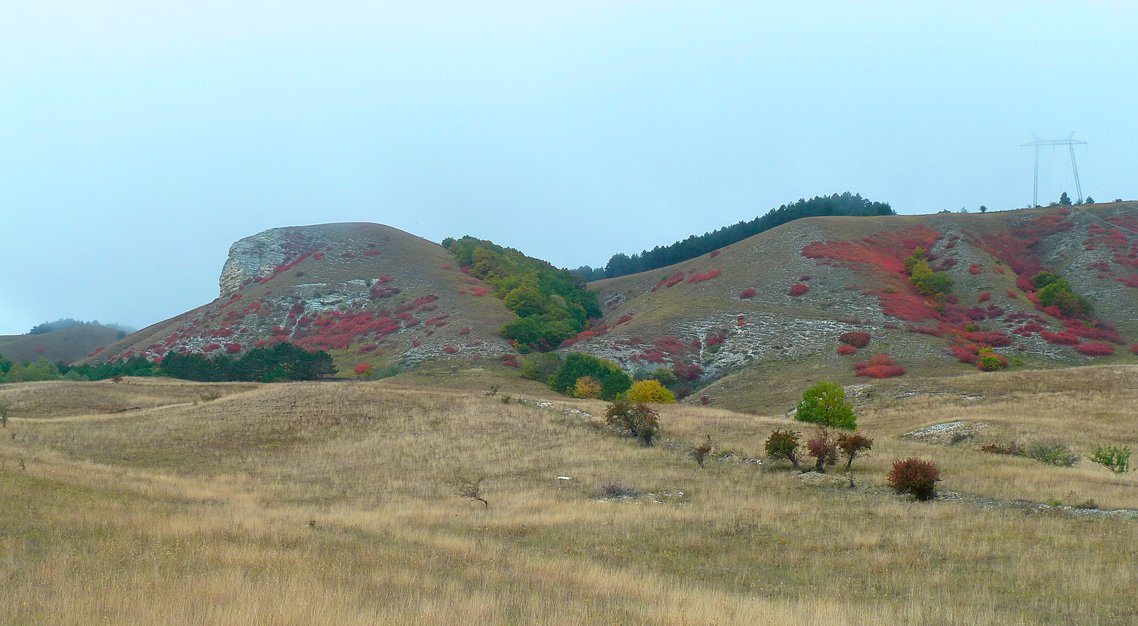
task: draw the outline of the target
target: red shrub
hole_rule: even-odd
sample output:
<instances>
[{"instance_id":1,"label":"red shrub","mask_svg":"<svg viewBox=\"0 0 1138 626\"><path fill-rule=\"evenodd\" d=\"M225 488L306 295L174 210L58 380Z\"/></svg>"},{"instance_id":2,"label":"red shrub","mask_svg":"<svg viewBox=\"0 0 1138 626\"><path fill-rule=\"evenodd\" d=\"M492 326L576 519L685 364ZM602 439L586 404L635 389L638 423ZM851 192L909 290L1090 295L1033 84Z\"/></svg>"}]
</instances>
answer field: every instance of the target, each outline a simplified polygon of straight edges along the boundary
<instances>
[{"instance_id":1,"label":"red shrub","mask_svg":"<svg viewBox=\"0 0 1138 626\"><path fill-rule=\"evenodd\" d=\"M462 327L458 332L459 335L466 335L472 332L472 329L468 327Z\"/></svg>"},{"instance_id":2,"label":"red shrub","mask_svg":"<svg viewBox=\"0 0 1138 626\"><path fill-rule=\"evenodd\" d=\"M962 346L957 345L953 345L946 348L946 352L955 357L962 362L975 365L978 363L978 358L977 353Z\"/></svg>"},{"instance_id":3,"label":"red shrub","mask_svg":"<svg viewBox=\"0 0 1138 626\"><path fill-rule=\"evenodd\" d=\"M234 342L232 343L225 344L225 352L231 354L239 353L242 348L241 344Z\"/></svg>"},{"instance_id":4,"label":"red shrub","mask_svg":"<svg viewBox=\"0 0 1138 626\"><path fill-rule=\"evenodd\" d=\"M1115 349L1113 345L1105 343L1086 343L1075 346L1075 350L1084 355L1089 356L1109 356L1115 354Z\"/></svg>"},{"instance_id":5,"label":"red shrub","mask_svg":"<svg viewBox=\"0 0 1138 626\"><path fill-rule=\"evenodd\" d=\"M715 258L721 254L721 250L715 250L710 253L709 258Z\"/></svg>"},{"instance_id":6,"label":"red shrub","mask_svg":"<svg viewBox=\"0 0 1138 626\"><path fill-rule=\"evenodd\" d=\"M929 500L935 498L935 483L941 480L939 469L933 462L915 458L903 459L894 462L887 476L887 481L891 488L900 493L909 493L913 495L919 500Z\"/></svg>"},{"instance_id":7,"label":"red shrub","mask_svg":"<svg viewBox=\"0 0 1138 626\"><path fill-rule=\"evenodd\" d=\"M873 356L868 362L855 364L856 376L863 376L877 378L889 378L904 375L907 369L894 365L894 360L888 355L879 354Z\"/></svg>"},{"instance_id":8,"label":"red shrub","mask_svg":"<svg viewBox=\"0 0 1138 626\"><path fill-rule=\"evenodd\" d=\"M660 279L653 288L652 291L655 291L661 288L670 288L684 280L684 272L678 272L669 277L665 277Z\"/></svg>"},{"instance_id":9,"label":"red shrub","mask_svg":"<svg viewBox=\"0 0 1138 626\"><path fill-rule=\"evenodd\" d=\"M859 331L849 331L839 336L839 341L844 344L857 348L864 348L871 342L871 333Z\"/></svg>"},{"instance_id":10,"label":"red shrub","mask_svg":"<svg viewBox=\"0 0 1138 626\"><path fill-rule=\"evenodd\" d=\"M422 346L422 341L418 339L414 339L411 343L412 347L418 347Z\"/></svg>"},{"instance_id":11,"label":"red shrub","mask_svg":"<svg viewBox=\"0 0 1138 626\"><path fill-rule=\"evenodd\" d=\"M799 283L792 286L790 290L790 295L796 297L804 295L810 291L810 286L803 284Z\"/></svg>"},{"instance_id":12,"label":"red shrub","mask_svg":"<svg viewBox=\"0 0 1138 626\"><path fill-rule=\"evenodd\" d=\"M505 354L501 356L501 362L508 367L518 368L522 365L517 361L518 355L514 354Z\"/></svg>"},{"instance_id":13,"label":"red shrub","mask_svg":"<svg viewBox=\"0 0 1138 626\"><path fill-rule=\"evenodd\" d=\"M373 343L362 345L356 353L361 355L373 352L378 349L378 345Z\"/></svg>"},{"instance_id":14,"label":"red shrub","mask_svg":"<svg viewBox=\"0 0 1138 626\"><path fill-rule=\"evenodd\" d=\"M1133 354L1138 355L1138 343L1134 343L1130 345L1130 350Z\"/></svg>"},{"instance_id":15,"label":"red shrub","mask_svg":"<svg viewBox=\"0 0 1138 626\"><path fill-rule=\"evenodd\" d=\"M715 269L707 272L694 274L687 279L687 282L694 284L711 280L721 275L721 270Z\"/></svg>"},{"instance_id":16,"label":"red shrub","mask_svg":"<svg viewBox=\"0 0 1138 626\"><path fill-rule=\"evenodd\" d=\"M923 226L917 226L901 230L881 232L858 241L829 241L812 243L804 247L801 253L804 257L815 259L826 259L837 265L847 267L868 265L889 273L900 274L904 269L904 259L912 254L913 250L919 246L929 250L940 238L940 233Z\"/></svg>"},{"instance_id":17,"label":"red shrub","mask_svg":"<svg viewBox=\"0 0 1138 626\"><path fill-rule=\"evenodd\" d=\"M977 263L972 263L969 267L969 272L973 275L977 275L982 272L982 268L981 264Z\"/></svg>"},{"instance_id":18,"label":"red shrub","mask_svg":"<svg viewBox=\"0 0 1138 626\"><path fill-rule=\"evenodd\" d=\"M1138 288L1138 274L1133 274L1128 277L1115 279L1123 284L1128 287L1134 288Z\"/></svg>"},{"instance_id":19,"label":"red shrub","mask_svg":"<svg viewBox=\"0 0 1138 626\"><path fill-rule=\"evenodd\" d=\"M362 376L366 375L372 371L373 367L370 363L365 363L358 364L353 370L354 374L358 376Z\"/></svg>"},{"instance_id":20,"label":"red shrub","mask_svg":"<svg viewBox=\"0 0 1138 626\"><path fill-rule=\"evenodd\" d=\"M367 249L364 253L365 256L371 257L380 255L381 253L379 250L375 249Z\"/></svg>"},{"instance_id":21,"label":"red shrub","mask_svg":"<svg viewBox=\"0 0 1138 626\"><path fill-rule=\"evenodd\" d=\"M448 354L454 354L458 352L458 348L452 345L448 345L443 348L443 351Z\"/></svg>"},{"instance_id":22,"label":"red shrub","mask_svg":"<svg viewBox=\"0 0 1138 626\"><path fill-rule=\"evenodd\" d=\"M711 399L710 397L706 395L702 395L701 397L700 395L700 401L701 405L706 406L710 404L711 403Z\"/></svg>"},{"instance_id":23,"label":"red shrub","mask_svg":"<svg viewBox=\"0 0 1138 626\"><path fill-rule=\"evenodd\" d=\"M851 345L841 345L837 347L837 353L841 355L846 356L853 355L857 353L857 348Z\"/></svg>"},{"instance_id":24,"label":"red shrub","mask_svg":"<svg viewBox=\"0 0 1138 626\"><path fill-rule=\"evenodd\" d=\"M1064 331L1059 333L1043 330L1038 333L1043 339L1049 343L1059 345L1075 345L1079 343L1079 338L1073 333Z\"/></svg>"},{"instance_id":25,"label":"red shrub","mask_svg":"<svg viewBox=\"0 0 1138 626\"><path fill-rule=\"evenodd\" d=\"M747 323L745 319L745 316L741 315L738 315L736 321L737 327L744 327L748 324Z\"/></svg>"},{"instance_id":26,"label":"red shrub","mask_svg":"<svg viewBox=\"0 0 1138 626\"><path fill-rule=\"evenodd\" d=\"M203 347L203 352L210 352L218 350L223 346L217 343L209 343Z\"/></svg>"},{"instance_id":27,"label":"red shrub","mask_svg":"<svg viewBox=\"0 0 1138 626\"><path fill-rule=\"evenodd\" d=\"M703 370L701 366L694 363L687 365L677 363L673 367L673 371L677 377L684 380L693 381L699 379L703 374Z\"/></svg>"},{"instance_id":28,"label":"red shrub","mask_svg":"<svg viewBox=\"0 0 1138 626\"><path fill-rule=\"evenodd\" d=\"M749 299L754 297L758 294L754 288L746 288L740 292L738 297L742 299Z\"/></svg>"},{"instance_id":29,"label":"red shrub","mask_svg":"<svg viewBox=\"0 0 1138 626\"><path fill-rule=\"evenodd\" d=\"M992 293L989 291L984 291L979 294L978 298L978 302L985 302L991 299Z\"/></svg>"},{"instance_id":30,"label":"red shrub","mask_svg":"<svg viewBox=\"0 0 1138 626\"><path fill-rule=\"evenodd\" d=\"M1006 292L1006 294L1008 298L1014 299L1018 298L1018 293L1014 291L1010 290Z\"/></svg>"},{"instance_id":31,"label":"red shrub","mask_svg":"<svg viewBox=\"0 0 1138 626\"><path fill-rule=\"evenodd\" d=\"M470 288L470 295L478 297L485 296L488 292L487 288L476 286Z\"/></svg>"}]
</instances>

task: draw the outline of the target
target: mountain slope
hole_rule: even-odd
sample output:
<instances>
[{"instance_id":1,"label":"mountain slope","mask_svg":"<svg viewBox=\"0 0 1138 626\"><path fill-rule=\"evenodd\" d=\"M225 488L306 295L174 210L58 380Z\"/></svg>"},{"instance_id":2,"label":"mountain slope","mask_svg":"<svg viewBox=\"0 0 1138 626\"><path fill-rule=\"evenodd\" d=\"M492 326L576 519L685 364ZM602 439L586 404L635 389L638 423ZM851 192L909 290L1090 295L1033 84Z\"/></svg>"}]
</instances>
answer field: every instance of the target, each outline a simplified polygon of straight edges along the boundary
<instances>
[{"instance_id":1,"label":"mountain slope","mask_svg":"<svg viewBox=\"0 0 1138 626\"><path fill-rule=\"evenodd\" d=\"M232 247L220 278L220 297L209 304L136 332L96 358L111 361L139 355L154 359L170 351L240 354L252 348L284 341L332 352L342 375L348 375L355 366L366 363L376 366L398 362L409 363L452 355L482 358L514 353L511 347L498 337L498 329L515 317L499 301L488 295L486 286L457 267L452 255L440 246L390 227L362 222L273 229L238 241Z\"/></svg>"},{"instance_id":2,"label":"mountain slope","mask_svg":"<svg viewBox=\"0 0 1138 626\"><path fill-rule=\"evenodd\" d=\"M15 362L32 361L44 358L52 362L64 362L69 363L83 358L94 351L114 343L119 339L120 330L96 324L85 324L60 330L37 334L0 336L0 355Z\"/></svg>"},{"instance_id":3,"label":"mountain slope","mask_svg":"<svg viewBox=\"0 0 1138 626\"><path fill-rule=\"evenodd\" d=\"M660 270L595 282L606 318L565 347L610 357L630 368L676 367L678 375L713 380L732 374L699 394L731 406L746 407L750 379L761 377L769 383L785 378L788 397L800 392L804 379L857 380L854 363L864 363L863 376L898 375L903 368L925 374L967 371L987 347L1012 363L1037 367L1133 357L1127 344L1138 339L1138 204L1111 204L974 214L806 219L778 227L708 255ZM1029 277L1045 268L1067 277L1074 291L1095 302L1094 319L1073 319L1039 307ZM931 265L948 273L956 285L943 305L917 293L902 264L918 245L929 250ZM841 335L850 332L868 333L870 344L848 356L837 353ZM872 354L888 354L895 362L868 363ZM1116 356L1093 356L1110 351Z\"/></svg>"}]
</instances>

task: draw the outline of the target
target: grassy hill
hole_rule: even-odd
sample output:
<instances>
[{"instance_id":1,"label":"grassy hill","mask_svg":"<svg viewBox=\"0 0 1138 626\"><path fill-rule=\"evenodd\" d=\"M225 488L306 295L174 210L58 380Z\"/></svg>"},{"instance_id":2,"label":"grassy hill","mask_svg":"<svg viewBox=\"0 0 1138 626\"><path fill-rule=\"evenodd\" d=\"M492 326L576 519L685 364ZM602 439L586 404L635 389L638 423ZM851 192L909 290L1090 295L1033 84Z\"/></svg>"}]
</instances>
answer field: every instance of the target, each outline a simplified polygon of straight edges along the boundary
<instances>
[{"instance_id":1,"label":"grassy hill","mask_svg":"<svg viewBox=\"0 0 1138 626\"><path fill-rule=\"evenodd\" d=\"M451 360L387 381L228 385L128 378L123 383L25 383L0 387L14 414L0 442L0 499L15 506L0 507L0 623L534 623L785 623L809 620L837 624L918 623L1128 623L1138 611L1132 555L1118 547L1138 545L1138 473L1118 475L1090 462L1064 468L980 451L982 443L1060 439L1082 455L1104 443L1138 446L1131 423L1138 400L1138 366L1117 366L874 380L853 392L861 431L875 439L873 451L853 466L852 479L798 473L762 458L762 440L775 428L798 427L776 406L755 415L684 404L660 407L664 441L648 449L602 425L600 402L559 398L498 366L468 367ZM894 458L930 458L942 467L941 499L916 503L883 489L883 476ZM957 422L970 426L960 438L937 440L909 435L932 425ZM706 469L699 469L686 452L708 434L716 444ZM488 507L458 494L461 481L476 479ZM493 383L504 386L496 397L481 393ZM751 388L764 397L769 384Z\"/></svg>"},{"instance_id":2,"label":"grassy hill","mask_svg":"<svg viewBox=\"0 0 1138 626\"><path fill-rule=\"evenodd\" d=\"M83 359L93 352L118 341L120 333L117 329L95 324L85 324L71 328L39 334L32 334L0 336L0 355L17 362L32 361L44 358L52 362L72 362Z\"/></svg>"},{"instance_id":3,"label":"grassy hill","mask_svg":"<svg viewBox=\"0 0 1138 626\"><path fill-rule=\"evenodd\" d=\"M209 304L138 331L95 358L102 361L141 355L155 360L171 350L240 355L254 347L287 340L308 348L327 350L333 355L342 375L351 376L355 367L367 363L377 369L395 363L413 363L436 358L497 358L514 350L497 335L500 327L515 317L499 301L488 295L485 284L461 271L451 254L438 245L390 227L373 224L355 223L274 229L235 243L222 276L223 295Z\"/></svg>"},{"instance_id":4,"label":"grassy hill","mask_svg":"<svg viewBox=\"0 0 1138 626\"><path fill-rule=\"evenodd\" d=\"M803 219L766 232L696 259L655 271L590 283L598 293L606 317L569 348L607 356L633 369L697 365L703 381L718 381L697 395L724 407L751 408L766 400L755 397L756 381L784 382L764 391L788 402L801 381L827 379L850 383L861 380L854 366L879 353L893 358L892 370L863 368L862 374L897 373L897 367L917 376L974 372L977 349L991 348L1013 367L1041 368L1097 362L1132 362L1131 347L1138 334L1138 203L1116 203L978 214ZM1095 315L1080 320L1038 307L1030 277L1043 268L1059 273L1095 304ZM949 273L955 285L945 303L920 295L902 269L903 261L919 245L929 250L931 266ZM870 343L851 354L838 354L841 335L867 332Z\"/></svg>"}]
</instances>

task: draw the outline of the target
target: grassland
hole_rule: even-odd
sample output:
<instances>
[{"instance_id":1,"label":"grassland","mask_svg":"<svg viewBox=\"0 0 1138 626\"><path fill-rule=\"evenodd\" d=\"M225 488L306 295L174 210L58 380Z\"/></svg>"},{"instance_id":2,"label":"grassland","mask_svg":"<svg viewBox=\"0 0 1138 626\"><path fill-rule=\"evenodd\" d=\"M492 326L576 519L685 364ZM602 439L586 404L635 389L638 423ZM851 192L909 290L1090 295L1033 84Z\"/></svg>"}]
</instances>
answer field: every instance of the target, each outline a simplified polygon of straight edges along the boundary
<instances>
[{"instance_id":1,"label":"grassland","mask_svg":"<svg viewBox=\"0 0 1138 626\"><path fill-rule=\"evenodd\" d=\"M602 403L562 398L493 369L450 366L376 382L221 385L127 379L124 383L38 383L0 387L15 410L0 448L0 623L244 624L377 623L559 623L748 624L1133 623L1138 612L1138 582L1133 554L1138 542L1138 518L1075 513L1012 502L1094 501L1102 508L1138 508L1138 479L1086 462L1067 469L978 451L983 440L1061 438L1083 455L1101 443L1137 445L1138 367L1112 367L888 381L856 390L861 429L877 439L872 454L854 464L854 483L806 481L784 468L739 460L759 456L767 432L790 424L775 405L759 415L692 406L662 406L663 444L645 449L601 426ZM909 455L935 459L943 469L942 491L989 498L986 502L946 499L923 505L889 493L881 485L889 463ZM985 423L982 439L936 446L902 437L914 429L954 419ZM685 452L708 433L718 451L702 471ZM488 507L456 495L458 482L479 477ZM636 497L605 498L605 486L631 486Z\"/></svg>"}]
</instances>

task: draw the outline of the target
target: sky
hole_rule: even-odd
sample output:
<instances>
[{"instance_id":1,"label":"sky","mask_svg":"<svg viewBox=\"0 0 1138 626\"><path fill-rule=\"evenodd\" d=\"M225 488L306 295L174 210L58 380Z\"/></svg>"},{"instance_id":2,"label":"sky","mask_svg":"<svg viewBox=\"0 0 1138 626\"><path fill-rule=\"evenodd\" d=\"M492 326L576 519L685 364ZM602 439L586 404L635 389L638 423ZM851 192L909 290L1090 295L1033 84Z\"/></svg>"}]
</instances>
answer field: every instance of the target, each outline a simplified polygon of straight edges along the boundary
<instances>
[{"instance_id":1,"label":"sky","mask_svg":"<svg viewBox=\"0 0 1138 626\"><path fill-rule=\"evenodd\" d=\"M1132 38L1138 7L1134 2L693 2L601 0L244 1L44 0L0 6L0 237L5 268L0 279L0 334L24 333L39 322L65 317L145 327L217 298L217 279L232 242L272 227L349 221L381 222L434 241L470 233L567 267L602 266L616 252L633 253L754 217L799 198L851 191L910 215L965 208L1012 209L1031 202L1032 150L1019 147L1034 136L1084 140L1076 154L1084 193L1101 200L1138 198L1137 54ZM1066 149L1041 151L1040 203L1075 190Z\"/></svg>"}]
</instances>

